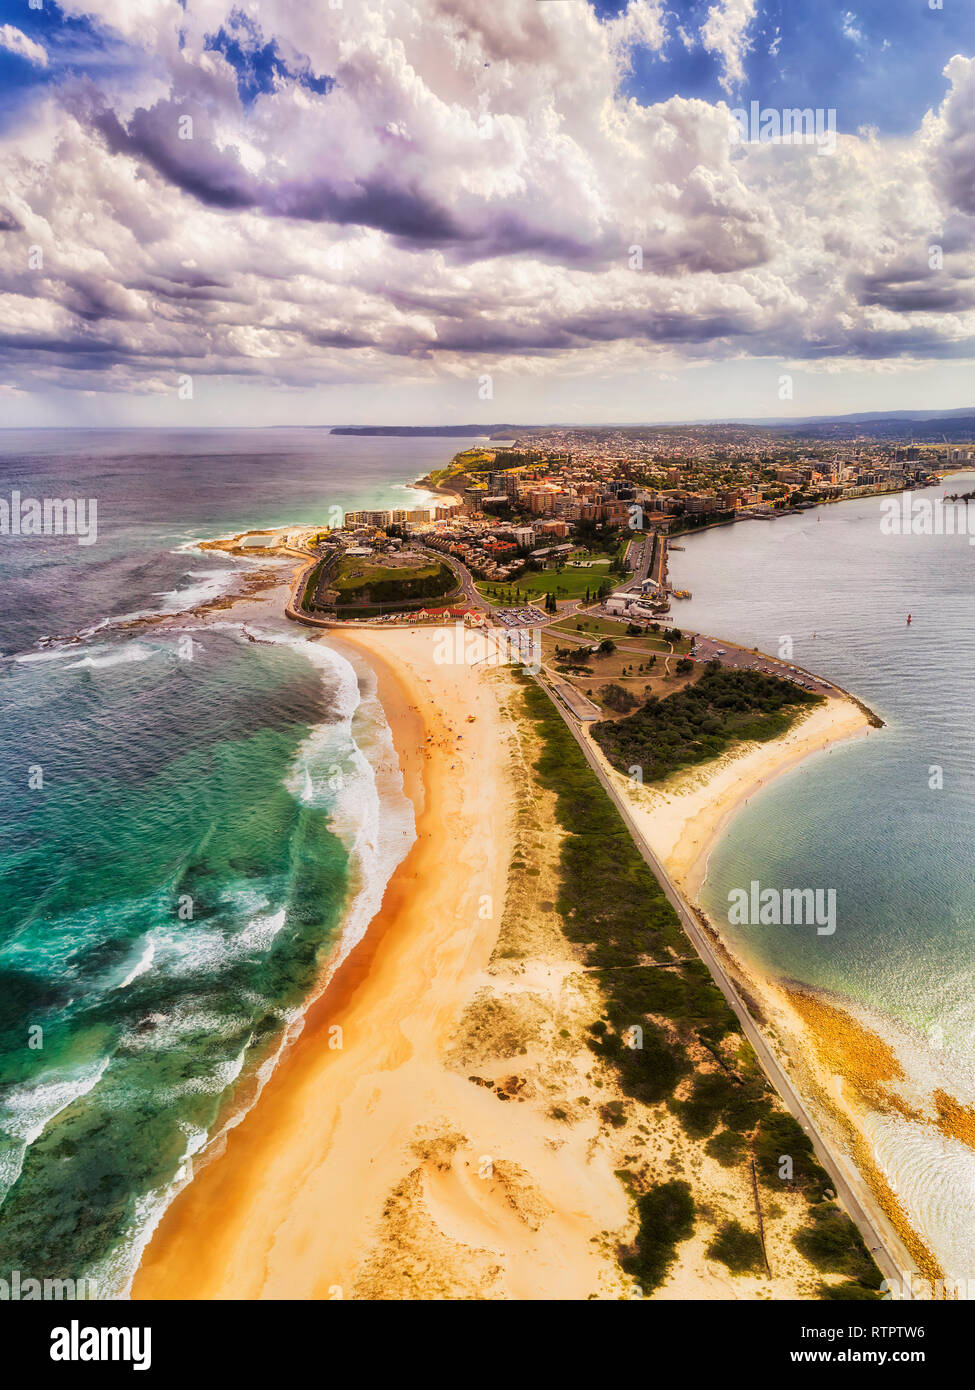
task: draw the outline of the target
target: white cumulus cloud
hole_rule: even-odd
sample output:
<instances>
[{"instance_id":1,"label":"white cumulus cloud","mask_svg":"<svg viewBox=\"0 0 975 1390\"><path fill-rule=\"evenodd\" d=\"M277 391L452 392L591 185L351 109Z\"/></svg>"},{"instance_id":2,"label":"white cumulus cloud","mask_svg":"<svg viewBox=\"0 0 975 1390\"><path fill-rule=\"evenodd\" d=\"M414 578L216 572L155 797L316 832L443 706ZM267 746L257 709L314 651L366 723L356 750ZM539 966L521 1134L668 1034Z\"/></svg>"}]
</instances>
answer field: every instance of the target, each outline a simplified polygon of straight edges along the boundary
<instances>
[{"instance_id":1,"label":"white cumulus cloud","mask_svg":"<svg viewBox=\"0 0 975 1390\"><path fill-rule=\"evenodd\" d=\"M757 0L719 0L709 11L705 22L701 29L701 37L704 47L722 60L724 70L720 80L722 88L730 95L739 88L744 80L744 59L750 47L748 32L757 11Z\"/></svg>"},{"instance_id":2,"label":"white cumulus cloud","mask_svg":"<svg viewBox=\"0 0 975 1390\"><path fill-rule=\"evenodd\" d=\"M0 26L0 47L21 56L37 66L47 66L48 60L47 52L43 45L37 42L12 25L7 24Z\"/></svg>"}]
</instances>

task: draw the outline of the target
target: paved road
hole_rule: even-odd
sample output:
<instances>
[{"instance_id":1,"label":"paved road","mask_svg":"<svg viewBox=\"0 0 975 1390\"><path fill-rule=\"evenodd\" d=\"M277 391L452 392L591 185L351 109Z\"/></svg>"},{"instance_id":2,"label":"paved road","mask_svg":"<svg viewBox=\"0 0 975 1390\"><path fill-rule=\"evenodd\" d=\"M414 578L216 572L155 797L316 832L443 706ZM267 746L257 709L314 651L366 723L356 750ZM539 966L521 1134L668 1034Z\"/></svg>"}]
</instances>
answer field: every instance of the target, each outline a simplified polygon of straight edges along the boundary
<instances>
[{"instance_id":1,"label":"paved road","mask_svg":"<svg viewBox=\"0 0 975 1390\"><path fill-rule=\"evenodd\" d=\"M464 603L469 607L479 610L488 610L492 605L477 592L471 572L455 557L436 548L426 546L414 539L414 544L428 554L441 560L451 568L461 583ZM456 597L450 601L450 606L461 606Z\"/></svg>"},{"instance_id":2,"label":"paved road","mask_svg":"<svg viewBox=\"0 0 975 1390\"><path fill-rule=\"evenodd\" d=\"M646 843L632 819L628 806L604 772L578 725L544 683L539 681L583 752L600 782L614 803L637 848L677 912L684 930L741 1023L744 1034L754 1049L767 1076L789 1110L812 1140L817 1158L828 1174L839 1199L856 1225L886 1279L897 1287L901 1281L901 1272L915 1270L914 1261L892 1233L879 1233L819 1133L787 1074L766 1042L692 912L673 884L664 866Z\"/></svg>"},{"instance_id":3,"label":"paved road","mask_svg":"<svg viewBox=\"0 0 975 1390\"><path fill-rule=\"evenodd\" d=\"M667 537L665 532L660 531L657 549L655 571L652 576L656 581L662 593L665 587L667 574Z\"/></svg>"}]
</instances>

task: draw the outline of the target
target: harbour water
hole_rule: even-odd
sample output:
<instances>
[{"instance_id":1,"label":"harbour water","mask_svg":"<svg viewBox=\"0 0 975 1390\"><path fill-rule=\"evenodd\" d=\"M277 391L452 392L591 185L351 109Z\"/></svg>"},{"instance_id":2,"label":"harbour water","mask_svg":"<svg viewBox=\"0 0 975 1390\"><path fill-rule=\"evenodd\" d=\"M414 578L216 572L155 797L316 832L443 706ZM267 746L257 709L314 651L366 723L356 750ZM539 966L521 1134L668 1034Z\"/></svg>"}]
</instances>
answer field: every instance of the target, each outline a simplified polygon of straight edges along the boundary
<instances>
[{"instance_id":1,"label":"harbour water","mask_svg":"<svg viewBox=\"0 0 975 1390\"><path fill-rule=\"evenodd\" d=\"M749 799L711 856L701 902L743 959L768 975L824 991L892 1046L907 1076L904 1091L925 1115L935 1116L934 1093L943 1092L968 1110L975 1105L975 869L971 849L975 818L975 622L975 552L966 535L888 535L881 526L881 499L871 497L768 521L746 522L682 538L685 550L670 559L671 581L695 596L673 607L675 623L776 655L828 677L858 696L887 722L883 730L816 756ZM929 1123L878 1113L868 1121L874 1154L908 1216L953 1279L975 1279L975 1236L969 1216L975 1199L975 1150ZM769 886L837 890L837 929L831 937L798 925L760 928L728 924L729 893L754 881ZM975 486L975 476L952 475L947 491L963 493ZM919 494L933 500L946 488Z\"/></svg>"}]
</instances>

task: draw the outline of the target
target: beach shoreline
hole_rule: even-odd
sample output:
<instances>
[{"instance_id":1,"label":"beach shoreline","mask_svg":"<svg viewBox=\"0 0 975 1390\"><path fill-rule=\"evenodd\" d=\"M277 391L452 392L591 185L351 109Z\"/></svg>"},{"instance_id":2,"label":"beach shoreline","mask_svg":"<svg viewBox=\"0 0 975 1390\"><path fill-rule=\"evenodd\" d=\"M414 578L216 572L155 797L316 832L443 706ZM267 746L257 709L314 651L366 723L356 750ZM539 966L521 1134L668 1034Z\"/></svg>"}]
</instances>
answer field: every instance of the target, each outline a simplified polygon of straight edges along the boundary
<instances>
[{"instance_id":1,"label":"beach shoreline","mask_svg":"<svg viewBox=\"0 0 975 1390\"><path fill-rule=\"evenodd\" d=\"M417 841L388 881L380 912L305 1015L303 1030L268 1080L259 1102L227 1136L223 1152L209 1161L168 1207L145 1250L132 1286L132 1298L322 1298L343 1296L369 1250L369 1225L403 1170L405 1137L413 1130L410 1096L421 1114L423 1095L466 994L472 970L487 963L497 924L477 916L477 900L485 892L502 900L510 848L504 781L475 768L490 759L498 718L491 684L462 667L445 668L441 690L424 689L433 679L410 670L408 652L400 663L382 659L382 636L349 634L342 640L357 648L374 669L417 822ZM403 633L394 642L426 644L433 634ZM453 863L446 873L442 848L448 843ZM475 717L468 725L456 711L463 708ZM309 1230L319 1232L321 1245L309 1241ZM464 686L445 698L450 685Z\"/></svg>"},{"instance_id":2,"label":"beach shoreline","mask_svg":"<svg viewBox=\"0 0 975 1390\"><path fill-rule=\"evenodd\" d=\"M449 691L426 653L411 671L410 653L436 641L437 629L391 632L349 628L318 639L362 658L374 671L403 775L404 790L416 809L417 842L389 880L381 909L360 941L309 1005L300 1037L285 1053L256 1105L166 1211L145 1251L131 1291L134 1298L347 1297L374 1255L383 1206L408 1171L408 1135L415 1134L425 1106L406 1101L415 1082L402 1082L395 1101L381 1082L413 1062L410 1045L392 1055L375 1037L403 1032L401 1015L414 1016L426 1042L421 1070L429 1086L471 1088L443 1067L448 1042L497 939L497 925L476 931L478 959L456 961L439 1028L416 994L417 973L390 1009L390 962L410 958L415 970L423 932L416 906L436 872L431 849L444 825L445 780L482 786L493 749L485 745L478 761L462 760L456 727L445 743L443 723L462 718L477 690L485 703L476 720L494 714L495 748L500 741L499 702L486 679L468 668L448 668L466 689ZM789 1020L789 1047L779 1060L791 1067L790 1053L810 1040L809 1030L793 1007L783 1011L783 991L737 960L698 904L710 854L749 797L812 755L869 732L877 718L846 693L814 709L776 741L737 749L701 769L688 769L663 788L641 788L642 804L633 800L633 785L602 762L632 807L638 827L713 940L747 1001L758 1001L766 1019ZM384 1157L364 1179L349 1129L365 1088L378 1082L386 1104L386 1128L376 1142ZM905 1233L903 1221L889 1222L891 1206L843 1151L841 1139L851 1133L850 1115L827 1128L865 1210L890 1234ZM329 1057L329 1031L371 1017L372 1042ZM514 840L497 843L497 815L481 821L480 838L495 850L495 885L502 895ZM476 1122L467 1113L468 1097L456 1094L440 1110L466 1119L467 1139ZM302 1126L295 1113L303 1096L314 1096L318 1121ZM329 1231L325 1250L307 1254L309 1227ZM197 1232L204 1220L218 1232L201 1255ZM292 599L309 560L303 556L288 585ZM344 1218L337 1221L325 1193L340 1192ZM447 1225L458 1216L457 1193L440 1211ZM579 1261L592 1287L606 1274ZM495 759L491 798L497 806L500 760ZM585 1296L571 1280L562 1282L562 1296ZM447 875L440 897L456 906ZM315 1132L315 1158L307 1152L308 1128ZM520 1275L509 1267L505 1275L517 1286ZM329 1106L337 1104L339 1118L329 1119ZM269 1169L274 1176L268 1185L259 1175Z\"/></svg>"}]
</instances>

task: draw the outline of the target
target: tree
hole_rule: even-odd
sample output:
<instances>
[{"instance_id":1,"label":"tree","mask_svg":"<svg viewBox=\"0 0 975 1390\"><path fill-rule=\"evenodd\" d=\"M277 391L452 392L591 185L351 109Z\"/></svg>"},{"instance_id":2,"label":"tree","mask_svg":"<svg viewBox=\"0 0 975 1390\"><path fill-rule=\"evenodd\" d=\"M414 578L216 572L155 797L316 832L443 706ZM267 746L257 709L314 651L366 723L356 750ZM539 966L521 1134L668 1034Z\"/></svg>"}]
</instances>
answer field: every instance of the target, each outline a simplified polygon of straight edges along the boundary
<instances>
[{"instance_id":1,"label":"tree","mask_svg":"<svg viewBox=\"0 0 975 1390\"><path fill-rule=\"evenodd\" d=\"M616 644L609 638L605 638L599 643L598 650L599 654L605 656L611 655L616 649Z\"/></svg>"},{"instance_id":2,"label":"tree","mask_svg":"<svg viewBox=\"0 0 975 1390\"><path fill-rule=\"evenodd\" d=\"M613 711L624 714L628 713L635 708L638 702L631 693L616 683L610 683L601 688L601 697L604 704Z\"/></svg>"}]
</instances>

